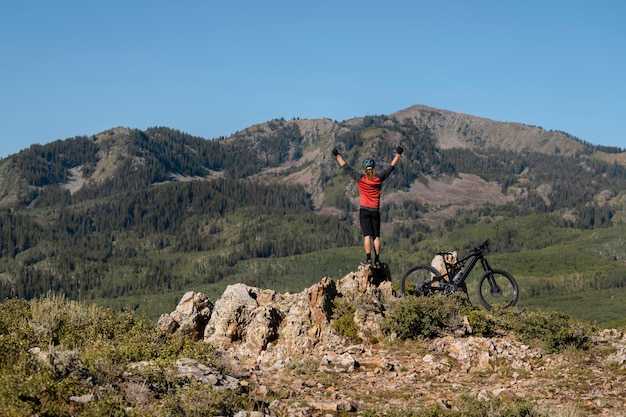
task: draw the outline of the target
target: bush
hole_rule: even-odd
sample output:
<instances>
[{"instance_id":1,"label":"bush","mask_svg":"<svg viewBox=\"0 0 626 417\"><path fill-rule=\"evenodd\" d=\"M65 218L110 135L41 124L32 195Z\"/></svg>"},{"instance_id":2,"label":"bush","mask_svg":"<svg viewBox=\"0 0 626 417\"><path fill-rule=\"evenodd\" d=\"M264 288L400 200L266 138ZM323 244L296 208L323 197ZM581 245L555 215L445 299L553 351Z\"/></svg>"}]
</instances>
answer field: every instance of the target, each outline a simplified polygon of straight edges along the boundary
<instances>
[{"instance_id":1,"label":"bush","mask_svg":"<svg viewBox=\"0 0 626 417\"><path fill-rule=\"evenodd\" d=\"M357 336L358 328L354 320L355 310L356 310L353 304L348 301L337 301L336 298L333 308L333 320L331 324L331 328L338 332L342 336L356 341L358 338Z\"/></svg>"},{"instance_id":2,"label":"bush","mask_svg":"<svg viewBox=\"0 0 626 417\"><path fill-rule=\"evenodd\" d=\"M514 308L500 311L499 315L502 326L518 335L525 342L530 343L537 340L541 341L545 349L550 352L555 352L560 351L566 348L585 349L589 348L590 336L593 329L590 325L575 320L570 316L564 313L555 311L537 312L527 312Z\"/></svg>"},{"instance_id":3,"label":"bush","mask_svg":"<svg viewBox=\"0 0 626 417\"><path fill-rule=\"evenodd\" d=\"M470 325L474 334L486 337L492 337L498 334L498 325L496 321L491 313L483 309L474 309L469 311L467 317Z\"/></svg>"},{"instance_id":4,"label":"bush","mask_svg":"<svg viewBox=\"0 0 626 417\"><path fill-rule=\"evenodd\" d=\"M456 328L461 321L462 312L468 305L467 297L463 294L459 293L444 297L405 297L394 302L390 307L388 313L381 323L381 330L387 334L393 334L402 339L423 337L430 338L439 336Z\"/></svg>"},{"instance_id":5,"label":"bush","mask_svg":"<svg viewBox=\"0 0 626 417\"><path fill-rule=\"evenodd\" d=\"M231 414L250 401L244 393L231 391L217 392L201 384L185 386L168 369L181 357L197 359L209 366L216 362L214 348L209 344L159 332L148 320L131 312L117 313L109 309L67 300L62 296L49 294L37 300L7 300L0 304L0 415L15 417L41 415L64 417L105 415L116 416L192 415L197 412L202 415ZM132 386L136 386L156 401L149 404L134 404ZM99 394L86 404L69 403L67 398L93 393ZM145 368L133 367L134 363L148 360L153 365ZM125 385L129 369L133 369L131 377L137 380ZM165 407L163 413L154 407ZM45 355L52 360L44 361Z\"/></svg>"},{"instance_id":6,"label":"bush","mask_svg":"<svg viewBox=\"0 0 626 417\"><path fill-rule=\"evenodd\" d=\"M584 349L589 348L590 336L593 330L590 325L575 320L567 314L555 311L537 312L527 312L514 307L503 309L486 310L472 307L464 294L458 293L447 297L405 297L394 302L390 307L386 316L381 323L381 330L386 334L394 334L401 339L415 339L421 337L430 338L439 336L456 329L460 326L462 316L466 316L474 334L486 337L492 337L504 332L512 332L527 344L539 341L548 352L556 352L567 348Z\"/></svg>"},{"instance_id":7,"label":"bush","mask_svg":"<svg viewBox=\"0 0 626 417\"><path fill-rule=\"evenodd\" d=\"M483 417L487 416L500 417L548 417L548 414L541 414L536 410L533 402L525 399L518 399L509 403L496 398L495 399L483 400L465 394L461 399L459 404L451 409L438 405L434 405L419 409L395 410L385 413L386 416L395 417ZM379 416L379 412L375 411L365 410L364 416L369 417Z\"/></svg>"},{"instance_id":8,"label":"bush","mask_svg":"<svg viewBox=\"0 0 626 417\"><path fill-rule=\"evenodd\" d=\"M28 301L16 299L12 299L0 304L0 364L7 365L17 363L24 352L30 347L29 342L32 338L32 329L26 324L30 316L30 311Z\"/></svg>"},{"instance_id":9,"label":"bush","mask_svg":"<svg viewBox=\"0 0 626 417\"><path fill-rule=\"evenodd\" d=\"M165 397L163 402L164 408L161 415L172 417L201 416L221 416L232 415L241 410L250 409L253 405L250 399L230 390L207 390L205 384L193 383L185 386Z\"/></svg>"}]
</instances>

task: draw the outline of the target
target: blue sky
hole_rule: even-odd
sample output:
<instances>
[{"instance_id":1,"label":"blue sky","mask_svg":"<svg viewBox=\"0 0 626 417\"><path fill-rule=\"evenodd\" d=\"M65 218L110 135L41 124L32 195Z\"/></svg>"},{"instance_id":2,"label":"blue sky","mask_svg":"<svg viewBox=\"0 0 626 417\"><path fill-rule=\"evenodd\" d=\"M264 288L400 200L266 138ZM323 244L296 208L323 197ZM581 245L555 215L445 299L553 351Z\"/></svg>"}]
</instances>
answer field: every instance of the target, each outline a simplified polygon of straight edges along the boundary
<instances>
[{"instance_id":1,"label":"blue sky","mask_svg":"<svg viewBox=\"0 0 626 417\"><path fill-rule=\"evenodd\" d=\"M463 1L459 0L421 1L265 1L105 1L4 1L0 8L0 158L40 143L97 133L118 126L142 129L162 125L209 139L229 135L254 124L277 118L328 118L339 121L361 116L387 114L418 104L509 122L518 122L566 132L593 144L626 147L626 1L604 1Z\"/></svg>"}]
</instances>

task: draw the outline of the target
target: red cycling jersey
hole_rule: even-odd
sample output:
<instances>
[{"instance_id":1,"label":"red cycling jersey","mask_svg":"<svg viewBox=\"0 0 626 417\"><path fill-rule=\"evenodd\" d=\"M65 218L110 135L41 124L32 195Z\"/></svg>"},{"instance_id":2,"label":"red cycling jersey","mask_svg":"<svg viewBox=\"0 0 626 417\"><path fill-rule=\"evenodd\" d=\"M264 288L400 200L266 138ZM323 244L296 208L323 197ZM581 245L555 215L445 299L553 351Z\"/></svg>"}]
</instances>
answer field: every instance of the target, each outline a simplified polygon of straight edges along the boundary
<instances>
[{"instance_id":1,"label":"red cycling jersey","mask_svg":"<svg viewBox=\"0 0 626 417\"><path fill-rule=\"evenodd\" d=\"M380 198L382 186L382 182L391 174L395 167L390 165L381 171L376 177L371 180L369 180L365 174L357 172L346 163L343 167L357 183L360 193L360 204L361 208L376 210L380 209Z\"/></svg>"}]
</instances>

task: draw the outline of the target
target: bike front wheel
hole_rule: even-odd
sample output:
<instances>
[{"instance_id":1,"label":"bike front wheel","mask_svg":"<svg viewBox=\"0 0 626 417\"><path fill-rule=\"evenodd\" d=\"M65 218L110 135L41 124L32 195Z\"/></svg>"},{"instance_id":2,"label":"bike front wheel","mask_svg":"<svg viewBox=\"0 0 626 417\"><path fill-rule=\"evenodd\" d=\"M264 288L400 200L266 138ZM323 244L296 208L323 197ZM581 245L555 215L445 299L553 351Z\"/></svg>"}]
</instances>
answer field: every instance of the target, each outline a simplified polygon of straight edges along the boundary
<instances>
[{"instance_id":1,"label":"bike front wheel","mask_svg":"<svg viewBox=\"0 0 626 417\"><path fill-rule=\"evenodd\" d=\"M518 290L518 284L511 274L507 271L494 269L483 274L479 280L477 290L479 299L482 304L488 311L497 306L504 308L513 306L517 303L519 295Z\"/></svg>"},{"instance_id":2,"label":"bike front wheel","mask_svg":"<svg viewBox=\"0 0 626 417\"><path fill-rule=\"evenodd\" d=\"M401 296L412 295L426 295L427 291L423 288L426 284L430 284L436 278L441 279L441 274L436 269L428 265L414 265L404 275L400 283L400 292Z\"/></svg>"}]
</instances>

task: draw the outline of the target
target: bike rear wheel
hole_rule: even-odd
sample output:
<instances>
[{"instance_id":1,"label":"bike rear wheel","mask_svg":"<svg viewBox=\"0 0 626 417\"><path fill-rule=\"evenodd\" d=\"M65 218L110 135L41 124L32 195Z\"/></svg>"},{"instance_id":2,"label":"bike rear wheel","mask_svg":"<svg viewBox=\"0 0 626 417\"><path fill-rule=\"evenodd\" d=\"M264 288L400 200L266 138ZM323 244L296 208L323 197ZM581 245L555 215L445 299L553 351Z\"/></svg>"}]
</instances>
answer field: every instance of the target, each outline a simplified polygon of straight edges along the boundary
<instances>
[{"instance_id":1,"label":"bike rear wheel","mask_svg":"<svg viewBox=\"0 0 626 417\"><path fill-rule=\"evenodd\" d=\"M519 294L517 282L509 272L495 269L490 271L485 272L479 280L477 290L479 299L482 305L489 311L494 307L499 306L503 308L514 306L517 302Z\"/></svg>"},{"instance_id":2,"label":"bike rear wheel","mask_svg":"<svg viewBox=\"0 0 626 417\"><path fill-rule=\"evenodd\" d=\"M428 265L414 265L403 276L400 283L400 292L401 296L412 295L425 295L424 291L422 287L423 285L432 281L437 278L441 279L441 274L434 268Z\"/></svg>"}]
</instances>

